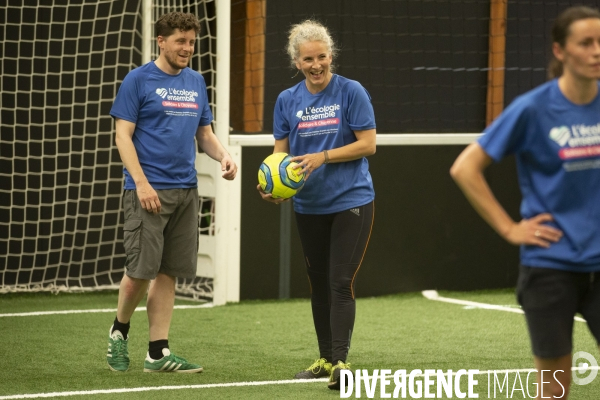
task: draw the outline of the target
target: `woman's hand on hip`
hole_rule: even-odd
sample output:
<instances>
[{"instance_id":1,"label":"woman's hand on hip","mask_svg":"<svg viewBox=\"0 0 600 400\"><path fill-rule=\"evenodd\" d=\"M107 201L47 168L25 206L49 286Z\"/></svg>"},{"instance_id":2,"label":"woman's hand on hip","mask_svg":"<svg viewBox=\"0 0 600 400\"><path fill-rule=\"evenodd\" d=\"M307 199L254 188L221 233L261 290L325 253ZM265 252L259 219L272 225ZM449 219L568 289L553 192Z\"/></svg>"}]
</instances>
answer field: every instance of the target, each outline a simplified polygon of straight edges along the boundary
<instances>
[{"instance_id":1,"label":"woman's hand on hip","mask_svg":"<svg viewBox=\"0 0 600 400\"><path fill-rule=\"evenodd\" d=\"M552 214L544 213L535 216L529 219L524 219L513 225L506 235L506 240L515 245L532 245L547 248L553 243L555 243L559 241L563 235L562 231L546 224L548 222L553 221Z\"/></svg>"}]
</instances>

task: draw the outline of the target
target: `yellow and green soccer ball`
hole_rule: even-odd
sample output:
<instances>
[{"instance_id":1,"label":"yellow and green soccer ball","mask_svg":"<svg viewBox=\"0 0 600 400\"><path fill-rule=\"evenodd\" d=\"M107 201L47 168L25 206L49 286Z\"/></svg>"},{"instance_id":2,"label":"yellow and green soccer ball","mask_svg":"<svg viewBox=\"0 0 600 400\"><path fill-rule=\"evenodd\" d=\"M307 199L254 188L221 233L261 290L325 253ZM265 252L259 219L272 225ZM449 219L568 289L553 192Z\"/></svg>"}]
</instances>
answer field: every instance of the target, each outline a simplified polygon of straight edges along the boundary
<instances>
[{"instance_id":1,"label":"yellow and green soccer ball","mask_svg":"<svg viewBox=\"0 0 600 400\"><path fill-rule=\"evenodd\" d=\"M299 192L302 188L304 184L304 174L300 173L301 168L296 169L292 168L298 163L290 161L294 157L283 152L279 152L269 155L262 163L258 172L258 179L261 189L266 193L271 193L273 198L290 198Z\"/></svg>"}]
</instances>

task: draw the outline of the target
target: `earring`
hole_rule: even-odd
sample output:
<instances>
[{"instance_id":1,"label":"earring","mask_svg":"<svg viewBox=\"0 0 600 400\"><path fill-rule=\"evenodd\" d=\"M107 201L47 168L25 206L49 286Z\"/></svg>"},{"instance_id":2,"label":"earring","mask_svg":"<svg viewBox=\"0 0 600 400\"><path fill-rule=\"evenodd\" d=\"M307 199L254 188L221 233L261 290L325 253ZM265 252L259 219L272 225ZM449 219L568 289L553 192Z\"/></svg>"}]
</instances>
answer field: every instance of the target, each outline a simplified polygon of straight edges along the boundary
<instances>
[{"instance_id":1,"label":"earring","mask_svg":"<svg viewBox=\"0 0 600 400\"><path fill-rule=\"evenodd\" d=\"M300 70L298 69L295 75L291 77L292 79L296 77L299 73Z\"/></svg>"}]
</instances>

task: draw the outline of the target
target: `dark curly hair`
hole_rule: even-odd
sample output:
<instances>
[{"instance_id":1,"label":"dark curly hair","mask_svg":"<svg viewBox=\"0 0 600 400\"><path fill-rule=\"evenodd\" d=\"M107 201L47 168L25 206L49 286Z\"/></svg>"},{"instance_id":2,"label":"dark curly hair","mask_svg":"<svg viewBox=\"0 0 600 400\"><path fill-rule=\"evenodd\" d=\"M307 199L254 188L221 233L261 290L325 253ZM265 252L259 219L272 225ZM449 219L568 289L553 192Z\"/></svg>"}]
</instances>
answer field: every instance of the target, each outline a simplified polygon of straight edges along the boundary
<instances>
[{"instance_id":1,"label":"dark curly hair","mask_svg":"<svg viewBox=\"0 0 600 400\"><path fill-rule=\"evenodd\" d=\"M185 32L193 29L197 35L200 31L200 24L196 16L191 13L175 12L171 12L161 16L155 23L155 32L157 37L159 36L168 37L173 33L175 29L179 29L180 31Z\"/></svg>"}]
</instances>

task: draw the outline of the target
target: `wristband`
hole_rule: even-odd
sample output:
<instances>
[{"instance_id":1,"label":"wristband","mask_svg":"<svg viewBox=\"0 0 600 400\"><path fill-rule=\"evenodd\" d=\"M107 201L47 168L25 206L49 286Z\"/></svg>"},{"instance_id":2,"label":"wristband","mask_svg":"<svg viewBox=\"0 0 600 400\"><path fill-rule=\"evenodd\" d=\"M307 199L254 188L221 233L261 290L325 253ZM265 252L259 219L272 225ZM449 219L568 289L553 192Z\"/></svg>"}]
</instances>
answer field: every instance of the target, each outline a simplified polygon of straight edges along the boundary
<instances>
[{"instance_id":1,"label":"wristband","mask_svg":"<svg viewBox=\"0 0 600 400\"><path fill-rule=\"evenodd\" d=\"M324 155L325 159L324 163L327 164L329 163L329 158L327 150L322 151L324 152Z\"/></svg>"}]
</instances>

